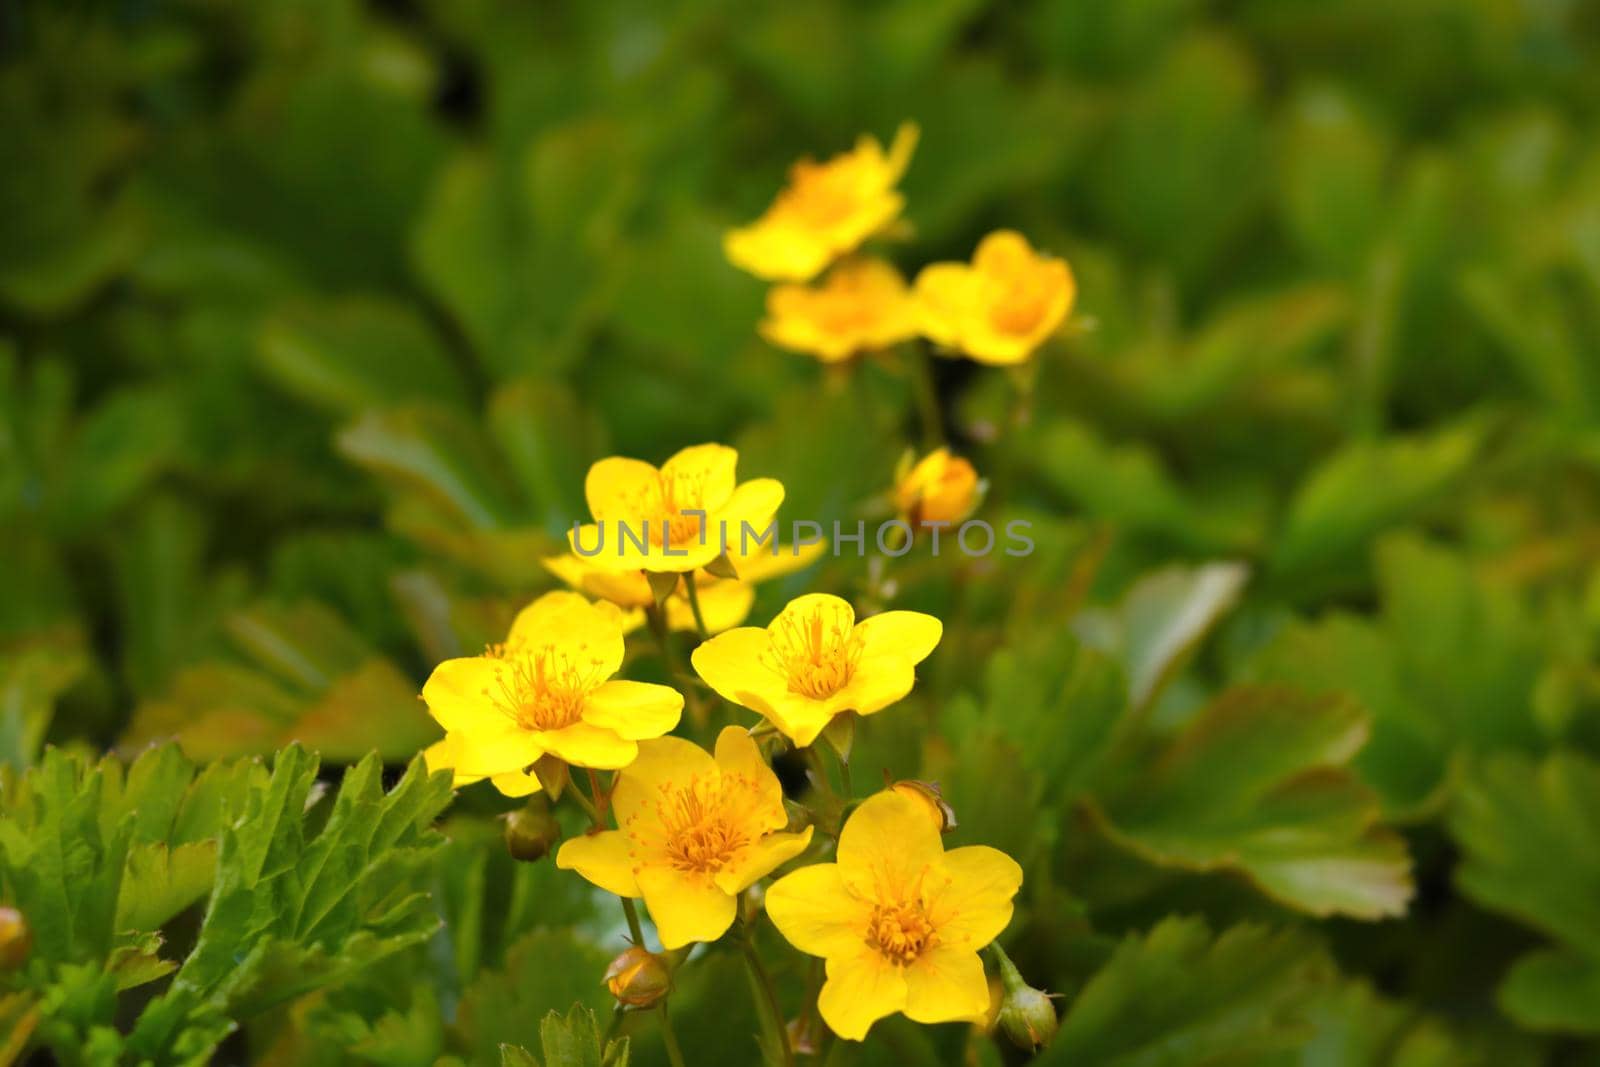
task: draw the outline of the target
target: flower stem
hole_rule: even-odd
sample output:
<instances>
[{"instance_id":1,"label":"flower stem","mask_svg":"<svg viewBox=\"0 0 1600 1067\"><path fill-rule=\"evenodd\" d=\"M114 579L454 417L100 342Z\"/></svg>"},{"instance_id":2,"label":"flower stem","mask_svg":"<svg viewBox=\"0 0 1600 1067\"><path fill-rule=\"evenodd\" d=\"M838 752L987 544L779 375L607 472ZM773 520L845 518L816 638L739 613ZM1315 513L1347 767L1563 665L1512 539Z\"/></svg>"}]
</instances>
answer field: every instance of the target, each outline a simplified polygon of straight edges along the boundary
<instances>
[{"instance_id":1,"label":"flower stem","mask_svg":"<svg viewBox=\"0 0 1600 1067\"><path fill-rule=\"evenodd\" d=\"M692 573L685 576L684 583L688 601L700 637L703 641L710 636L702 614L697 584Z\"/></svg>"},{"instance_id":2,"label":"flower stem","mask_svg":"<svg viewBox=\"0 0 1600 1067\"><path fill-rule=\"evenodd\" d=\"M756 993L756 1004L766 1043L780 1051L783 1067L794 1067L794 1057L789 1045L783 1017L770 976L761 961L755 945L753 924L747 918L742 938L744 955L748 966L751 981Z\"/></svg>"},{"instance_id":3,"label":"flower stem","mask_svg":"<svg viewBox=\"0 0 1600 1067\"><path fill-rule=\"evenodd\" d=\"M670 1021L667 1000L662 1000L658 1007L661 1033L671 1067L685 1067L685 1061Z\"/></svg>"},{"instance_id":4,"label":"flower stem","mask_svg":"<svg viewBox=\"0 0 1600 1067\"><path fill-rule=\"evenodd\" d=\"M619 896L633 943L639 947L644 947L644 940L641 925L634 902L630 897Z\"/></svg>"},{"instance_id":5,"label":"flower stem","mask_svg":"<svg viewBox=\"0 0 1600 1067\"><path fill-rule=\"evenodd\" d=\"M911 382L919 413L924 447L929 451L945 443L941 412L934 377L931 352L923 348L911 357L916 366L910 374Z\"/></svg>"}]
</instances>

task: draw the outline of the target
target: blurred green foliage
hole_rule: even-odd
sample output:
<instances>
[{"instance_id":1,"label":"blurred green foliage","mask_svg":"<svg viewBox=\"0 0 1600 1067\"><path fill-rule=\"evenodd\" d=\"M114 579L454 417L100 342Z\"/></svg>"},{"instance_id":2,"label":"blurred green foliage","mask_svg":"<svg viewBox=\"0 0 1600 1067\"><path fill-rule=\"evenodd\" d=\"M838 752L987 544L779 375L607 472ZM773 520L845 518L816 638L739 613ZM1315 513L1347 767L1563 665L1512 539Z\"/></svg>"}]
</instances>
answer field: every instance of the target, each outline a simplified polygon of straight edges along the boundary
<instances>
[{"instance_id":1,"label":"blurred green foliage","mask_svg":"<svg viewBox=\"0 0 1600 1067\"><path fill-rule=\"evenodd\" d=\"M782 479L788 518L852 520L868 510L919 427L894 357L834 377L757 339L763 288L722 261L720 233L761 211L792 162L915 119L923 137L904 184L913 234L889 252L905 268L965 256L986 230L1007 225L1072 261L1081 291L1071 337L1042 354L1026 418L1006 374L940 362L936 381L955 445L994 481L985 518L1031 520L1038 550L1026 559L907 556L879 574L851 554L762 589L756 622L804 587L936 612L947 634L910 701L858 729L856 765L943 780L967 840L1006 848L1028 873L1007 944L1031 981L1064 994L1062 1031L1041 1064L1314 1067L1600 1064L1600 8L1576 0L1157 0L577 3L166 0L0 8L0 559L1 896L31 921L32 959L0 979L0 1061L41 1046L66 1063L488 1063L661 1064L652 1018L630 1019L613 1047L574 1003L607 1012L599 974L620 943L613 908L549 865L515 865L499 845L497 797L465 792L435 834L443 786L379 767L399 768L436 734L415 695L431 664L499 637L578 517L588 463L612 452L654 460L705 439L739 446L741 473ZM734 953L712 948L682 972L672 1002L681 1041L708 1062L756 1063L755 1023ZM961 1027L920 1028L896 1018L830 1064L1019 1063ZM329 799L293 741L351 769ZM804 975L797 959L776 977L797 1008Z\"/></svg>"}]
</instances>

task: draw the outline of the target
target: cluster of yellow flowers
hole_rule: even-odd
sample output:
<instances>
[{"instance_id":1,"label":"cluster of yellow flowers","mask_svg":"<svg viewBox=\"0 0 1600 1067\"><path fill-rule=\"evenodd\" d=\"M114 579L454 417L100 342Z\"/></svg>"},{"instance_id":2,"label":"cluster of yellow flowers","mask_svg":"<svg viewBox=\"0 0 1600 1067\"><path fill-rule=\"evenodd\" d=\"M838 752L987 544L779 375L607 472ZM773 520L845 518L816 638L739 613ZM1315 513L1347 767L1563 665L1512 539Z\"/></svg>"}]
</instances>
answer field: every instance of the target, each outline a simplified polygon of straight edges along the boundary
<instances>
[{"instance_id":1,"label":"cluster of yellow flowers","mask_svg":"<svg viewBox=\"0 0 1600 1067\"><path fill-rule=\"evenodd\" d=\"M997 366L1024 362L1065 323L1076 295L1075 281L1065 260L1036 252L1022 235L1005 229L990 234L979 243L971 263L945 262L924 266L912 287L887 260L858 254L864 242L893 230L899 223L905 200L896 187L909 164L918 136L915 125L902 125L887 153L875 138L863 135L854 149L821 163L806 159L793 165L787 186L757 221L728 233L723 246L730 261L759 278L778 283L769 293L761 334L773 344L832 363L925 337L945 351ZM807 284L831 266L821 284Z\"/></svg>"},{"instance_id":2,"label":"cluster of yellow flowers","mask_svg":"<svg viewBox=\"0 0 1600 1067\"><path fill-rule=\"evenodd\" d=\"M769 527L785 496L782 484L768 477L739 482L734 449L708 444L683 449L659 467L622 456L599 460L589 470L584 490L593 523L573 528L568 552L544 562L571 590L544 594L517 615L503 644L437 665L421 694L446 735L426 752L429 767L450 770L458 787L486 778L509 797L570 791L591 816L592 832L561 844L556 863L622 899L638 940L632 900L643 899L665 950L718 940L762 898L746 891L785 865L795 866L764 893L766 914L790 944L827 962L815 1010L836 1035L860 1040L878 1018L900 1011L916 1021L984 1020L992 1001L979 953L1008 925L1023 871L1004 853L980 845L945 850L941 835L953 822L936 788L902 782L859 801L833 795L821 752L833 750L848 794L844 727L901 702L944 632L937 617L892 609L859 619L849 601L819 592L792 599L766 626L745 626L757 582L805 566L821 548L742 553L707 531ZM917 138L908 125L887 152L870 136L837 159L796 164L788 187L759 221L726 237L729 258L762 277L801 284L833 265L822 285L784 284L771 291L766 337L831 362L921 336L982 362L1018 363L1061 327L1073 300L1073 280L1064 261L1037 254L1014 232L985 237L972 264L932 264L910 289L887 261L853 257L863 242L897 223L904 201L895 188ZM649 621L664 655L673 630L699 634L689 662L706 691L761 718L752 728L726 726L710 751L675 735L686 699L672 686L620 679L629 633ZM977 507L985 488L970 463L941 448L897 471L893 506L910 524L960 522ZM829 813L792 811L768 759L786 746L809 751L814 783L836 803ZM637 944L605 976L620 1002L639 1007L665 994L671 975ZM588 790L572 780L573 767L586 772Z\"/></svg>"}]
</instances>

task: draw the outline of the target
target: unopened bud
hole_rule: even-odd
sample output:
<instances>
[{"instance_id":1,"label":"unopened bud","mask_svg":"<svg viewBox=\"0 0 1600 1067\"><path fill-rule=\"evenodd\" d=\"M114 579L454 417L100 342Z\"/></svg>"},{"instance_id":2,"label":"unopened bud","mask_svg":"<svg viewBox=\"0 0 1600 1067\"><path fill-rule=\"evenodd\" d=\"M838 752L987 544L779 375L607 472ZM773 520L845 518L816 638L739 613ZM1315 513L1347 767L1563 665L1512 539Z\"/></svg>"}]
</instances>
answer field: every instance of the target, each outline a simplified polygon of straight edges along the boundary
<instances>
[{"instance_id":1,"label":"unopened bud","mask_svg":"<svg viewBox=\"0 0 1600 1067\"><path fill-rule=\"evenodd\" d=\"M604 982L613 997L625 1008L640 1009L651 1007L667 995L671 987L671 971L664 957L634 945L614 959L609 965L604 977Z\"/></svg>"},{"instance_id":2,"label":"unopened bud","mask_svg":"<svg viewBox=\"0 0 1600 1067\"><path fill-rule=\"evenodd\" d=\"M918 801L926 806L929 814L941 833L946 833L958 826L954 808L943 797L939 783L910 779L891 782L889 787L894 791Z\"/></svg>"},{"instance_id":3,"label":"unopened bud","mask_svg":"<svg viewBox=\"0 0 1600 1067\"><path fill-rule=\"evenodd\" d=\"M786 1025L786 1034L790 1048L797 1056L815 1056L820 1049L824 1034L820 1020L809 1016L803 1016L788 1021Z\"/></svg>"},{"instance_id":4,"label":"unopened bud","mask_svg":"<svg viewBox=\"0 0 1600 1067\"><path fill-rule=\"evenodd\" d=\"M26 961L32 948L32 934L22 913L14 908L0 905L0 972L18 970Z\"/></svg>"},{"instance_id":5,"label":"unopened bud","mask_svg":"<svg viewBox=\"0 0 1600 1067\"><path fill-rule=\"evenodd\" d=\"M1028 985L1002 949L996 943L992 948L994 955L999 962L1003 994L997 1021L1000 1028L1017 1047L1031 1051L1048 1044L1054 1037L1058 1027L1058 1020L1055 1007L1049 995Z\"/></svg>"},{"instance_id":6,"label":"unopened bud","mask_svg":"<svg viewBox=\"0 0 1600 1067\"><path fill-rule=\"evenodd\" d=\"M561 827L549 809L548 801L542 796L536 796L526 806L505 816L504 840L508 851L514 859L524 862L536 862L548 854L562 836Z\"/></svg>"}]
</instances>

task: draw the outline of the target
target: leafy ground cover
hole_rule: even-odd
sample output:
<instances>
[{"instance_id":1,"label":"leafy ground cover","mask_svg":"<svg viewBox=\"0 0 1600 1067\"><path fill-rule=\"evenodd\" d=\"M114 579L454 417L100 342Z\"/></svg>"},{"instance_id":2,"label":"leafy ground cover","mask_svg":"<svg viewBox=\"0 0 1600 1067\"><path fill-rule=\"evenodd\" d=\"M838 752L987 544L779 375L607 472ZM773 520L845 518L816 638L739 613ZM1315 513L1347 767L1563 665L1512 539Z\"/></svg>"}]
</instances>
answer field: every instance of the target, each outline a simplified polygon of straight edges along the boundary
<instances>
[{"instance_id":1,"label":"leafy ground cover","mask_svg":"<svg viewBox=\"0 0 1600 1067\"><path fill-rule=\"evenodd\" d=\"M1374 1067L1600 1064L1600 20L1588 4L1475 0L683 3L12 4L0 16L0 552L0 1063L668 1064L667 1028L689 1063ZM704 441L737 448L739 477L782 483L781 522L874 523L905 512L910 463L944 443L987 483L973 514L1000 531L1024 522L1030 553L853 543L770 567L733 559L740 589L642 584L621 673L683 694L678 735L702 745L761 719L707 675L693 613L716 611L711 629L765 625L803 593L842 596L860 617L913 610L943 623L908 695L804 750L767 728L758 738L817 860L883 779L935 781L957 818L942 847L1000 849L1024 876L1000 944L1027 984L1054 993L1060 1031L1035 1054L992 1024L883 1018L863 1042L829 1039L814 1010L820 971L743 892L733 933L675 956L666 1008L620 1012L604 978L632 932L614 897L548 857L514 859L506 830L586 841L585 774L525 799L438 773L441 727L418 696L437 666L505 640L516 613L552 589L604 592L547 566L592 512L585 479L605 456L662 462ZM1062 326L1018 360L988 358L947 323L939 346L907 336L832 362L772 326L771 284L730 261L724 237L764 212L800 157L828 158L907 123L920 131L896 185L905 203L869 247L912 282L927 263L966 263L986 234L1010 229L1070 266L1076 292Z\"/></svg>"}]
</instances>

